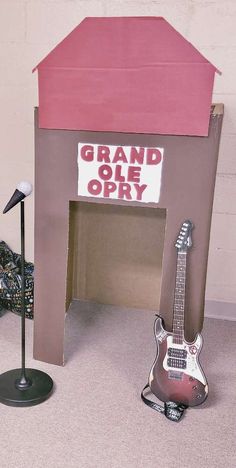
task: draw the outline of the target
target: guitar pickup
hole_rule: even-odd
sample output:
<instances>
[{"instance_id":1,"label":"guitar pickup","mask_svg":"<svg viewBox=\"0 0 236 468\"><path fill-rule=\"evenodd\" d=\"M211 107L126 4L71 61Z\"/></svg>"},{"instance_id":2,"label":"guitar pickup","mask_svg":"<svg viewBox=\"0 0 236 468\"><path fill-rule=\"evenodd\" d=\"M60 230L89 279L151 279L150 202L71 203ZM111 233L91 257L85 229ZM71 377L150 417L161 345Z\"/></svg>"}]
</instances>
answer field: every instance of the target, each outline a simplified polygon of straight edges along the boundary
<instances>
[{"instance_id":1,"label":"guitar pickup","mask_svg":"<svg viewBox=\"0 0 236 468\"><path fill-rule=\"evenodd\" d=\"M184 359L168 358L167 361L168 368L169 367L181 369L186 369L187 365L185 360Z\"/></svg>"},{"instance_id":2,"label":"guitar pickup","mask_svg":"<svg viewBox=\"0 0 236 468\"><path fill-rule=\"evenodd\" d=\"M173 348L169 348L168 351L168 356L175 358L184 359L188 358L187 357L187 351L183 349Z\"/></svg>"}]
</instances>

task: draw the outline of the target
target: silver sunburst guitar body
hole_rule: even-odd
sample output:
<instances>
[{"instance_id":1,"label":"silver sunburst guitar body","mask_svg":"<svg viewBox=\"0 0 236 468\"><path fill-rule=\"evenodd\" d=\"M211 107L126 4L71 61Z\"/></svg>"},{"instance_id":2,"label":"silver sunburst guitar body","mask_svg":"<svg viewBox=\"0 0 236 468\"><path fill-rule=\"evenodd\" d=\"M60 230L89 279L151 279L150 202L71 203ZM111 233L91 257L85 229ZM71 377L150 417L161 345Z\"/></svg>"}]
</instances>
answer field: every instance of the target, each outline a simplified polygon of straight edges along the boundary
<instances>
[{"instance_id":1,"label":"silver sunburst guitar body","mask_svg":"<svg viewBox=\"0 0 236 468\"><path fill-rule=\"evenodd\" d=\"M173 333L166 331L163 326L163 321L161 317L157 317L154 327L155 336L157 344L157 355L154 363L151 369L149 379L149 385L153 393L163 402L169 401L173 401L186 404L188 406L195 406L201 404L206 398L208 394L208 384L199 362L199 356L203 342L200 334L197 335L194 342L189 343L183 339L181 343L175 343L174 337Z\"/></svg>"}]
</instances>

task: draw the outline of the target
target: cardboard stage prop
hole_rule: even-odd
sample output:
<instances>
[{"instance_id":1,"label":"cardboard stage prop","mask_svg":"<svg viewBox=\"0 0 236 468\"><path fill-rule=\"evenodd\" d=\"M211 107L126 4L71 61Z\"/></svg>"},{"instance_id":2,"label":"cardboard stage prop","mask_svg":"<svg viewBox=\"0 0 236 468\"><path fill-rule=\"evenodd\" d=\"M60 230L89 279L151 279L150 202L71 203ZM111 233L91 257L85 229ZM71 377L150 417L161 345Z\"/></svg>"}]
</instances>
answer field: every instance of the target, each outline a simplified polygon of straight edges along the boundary
<instances>
[{"instance_id":1,"label":"cardboard stage prop","mask_svg":"<svg viewBox=\"0 0 236 468\"><path fill-rule=\"evenodd\" d=\"M187 338L192 339L197 331L201 330L203 318L205 286L211 217L218 152L223 113L222 105L210 106L215 68L162 18L87 18L39 64L39 106L35 121L36 151L35 184L35 313L34 358L61 365L64 361L64 331L65 309L73 297L101 302L160 310L167 327L171 328L175 274L175 254L174 241L183 219L190 218L194 224L194 248L189 261L187 285Z\"/></svg>"}]
</instances>

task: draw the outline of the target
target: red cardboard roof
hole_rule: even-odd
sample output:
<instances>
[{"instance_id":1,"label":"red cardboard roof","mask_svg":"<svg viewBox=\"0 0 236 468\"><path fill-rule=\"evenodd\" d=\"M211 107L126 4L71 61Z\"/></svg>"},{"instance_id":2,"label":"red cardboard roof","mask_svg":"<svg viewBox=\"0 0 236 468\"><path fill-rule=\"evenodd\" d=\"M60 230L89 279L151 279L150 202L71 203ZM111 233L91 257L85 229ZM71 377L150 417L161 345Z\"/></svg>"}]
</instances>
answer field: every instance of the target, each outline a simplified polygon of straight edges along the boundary
<instances>
[{"instance_id":1,"label":"red cardboard roof","mask_svg":"<svg viewBox=\"0 0 236 468\"><path fill-rule=\"evenodd\" d=\"M210 63L200 52L179 33L162 17L90 17L84 19L72 32L49 53L34 69L45 67L54 68L84 68L88 67L97 68L127 68L146 67L151 66L180 63L184 64L193 63L197 64ZM211 64L215 71L219 72L215 67Z\"/></svg>"},{"instance_id":2,"label":"red cardboard roof","mask_svg":"<svg viewBox=\"0 0 236 468\"><path fill-rule=\"evenodd\" d=\"M39 72L39 124L40 128L141 133L157 133L162 134L207 136L208 132L214 77L217 70L210 62L163 18L157 17L93 17L85 19L36 66Z\"/></svg>"}]
</instances>

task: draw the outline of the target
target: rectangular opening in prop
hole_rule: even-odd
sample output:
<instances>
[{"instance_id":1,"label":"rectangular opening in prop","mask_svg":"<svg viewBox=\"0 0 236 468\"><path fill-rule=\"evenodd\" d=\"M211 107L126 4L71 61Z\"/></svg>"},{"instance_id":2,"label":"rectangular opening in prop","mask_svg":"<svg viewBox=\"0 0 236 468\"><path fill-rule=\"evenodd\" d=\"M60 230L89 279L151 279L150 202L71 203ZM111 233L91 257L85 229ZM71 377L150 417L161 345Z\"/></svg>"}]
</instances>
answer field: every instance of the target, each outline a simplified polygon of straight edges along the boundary
<instances>
[{"instance_id":1,"label":"rectangular opening in prop","mask_svg":"<svg viewBox=\"0 0 236 468\"><path fill-rule=\"evenodd\" d=\"M166 210L147 207L137 207L108 204L80 202L70 202L70 217L67 283L67 299L66 308L68 308L72 299L79 299L114 305L155 310L159 309L163 252L166 220Z\"/></svg>"}]
</instances>

